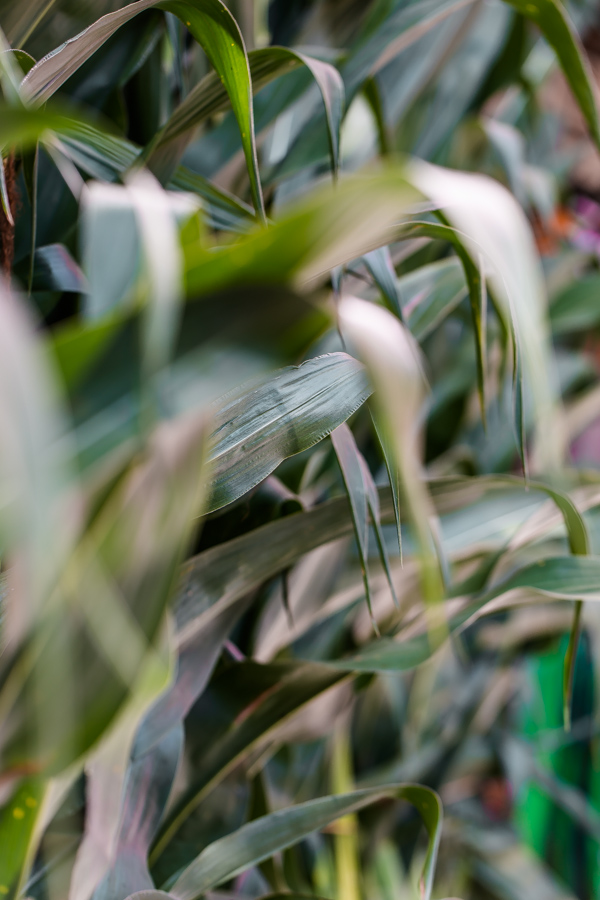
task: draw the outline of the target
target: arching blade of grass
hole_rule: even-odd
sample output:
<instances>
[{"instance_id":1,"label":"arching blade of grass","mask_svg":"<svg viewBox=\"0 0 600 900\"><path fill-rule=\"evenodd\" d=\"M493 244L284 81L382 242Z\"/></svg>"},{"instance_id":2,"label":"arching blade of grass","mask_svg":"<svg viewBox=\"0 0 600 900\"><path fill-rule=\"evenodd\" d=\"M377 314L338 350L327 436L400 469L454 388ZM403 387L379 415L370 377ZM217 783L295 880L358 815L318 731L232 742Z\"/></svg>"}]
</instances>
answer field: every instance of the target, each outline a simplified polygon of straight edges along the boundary
<instances>
[{"instance_id":1,"label":"arching blade of grass","mask_svg":"<svg viewBox=\"0 0 600 900\"><path fill-rule=\"evenodd\" d=\"M339 142L341 122L344 109L344 85L338 70L332 65L300 52L284 47L275 46L249 51L248 58L254 94L275 78L303 65L311 74L320 91L325 112L332 170L335 177L339 166ZM224 85L216 73L210 73L195 86L173 113L151 143L145 155L148 167L162 180L169 177L181 150L178 140L188 133L208 117L227 109L231 102Z\"/></svg>"},{"instance_id":2,"label":"arching blade of grass","mask_svg":"<svg viewBox=\"0 0 600 900\"><path fill-rule=\"evenodd\" d=\"M594 142L600 148L600 127L593 85L594 79L581 42L565 8L556 0L504 0L520 13L537 24L546 39L555 52L565 76L587 124Z\"/></svg>"},{"instance_id":3,"label":"arching blade of grass","mask_svg":"<svg viewBox=\"0 0 600 900\"><path fill-rule=\"evenodd\" d=\"M61 131L61 141L63 152L83 171L97 180L113 182L124 176L127 171L141 160L142 149L124 138L106 133L86 122L71 120ZM204 203L210 224L217 228L234 231L245 230L256 217L252 207L212 183L207 179L183 166L177 166L167 186L171 189L195 193Z\"/></svg>"},{"instance_id":4,"label":"arching blade of grass","mask_svg":"<svg viewBox=\"0 0 600 900\"><path fill-rule=\"evenodd\" d=\"M486 339L486 317L487 291L481 256L472 258L455 229L445 224L422 222L416 222L410 226L409 233L427 236L433 239L448 240L454 247L463 267L466 281L468 286L476 348L478 389L482 421L486 423L486 392L485 388L487 360Z\"/></svg>"},{"instance_id":5,"label":"arching blade of grass","mask_svg":"<svg viewBox=\"0 0 600 900\"><path fill-rule=\"evenodd\" d=\"M509 192L498 183L484 176L452 171L415 161L411 165L413 180L434 203L458 233L458 238L472 260L482 259L487 281L492 289L497 309L512 337L515 354L514 374L518 381L516 395L518 420L522 393L520 381L525 376L531 392L536 428L538 458L537 465L543 471L556 470L559 464L560 442L556 434L555 389L546 311L547 305L541 269L531 230L521 209Z\"/></svg>"},{"instance_id":6,"label":"arching blade of grass","mask_svg":"<svg viewBox=\"0 0 600 900\"><path fill-rule=\"evenodd\" d=\"M382 788L367 789L306 802L268 815L247 824L237 831L209 845L194 862L189 865L170 888L170 893L178 900L195 900L211 889L263 860L301 840L312 832L323 828L338 818L385 799L403 799L414 805L422 818L429 835L429 844L421 881L421 895L424 900L429 900L441 831L442 813L440 800L433 791L418 785L390 785Z\"/></svg>"},{"instance_id":7,"label":"arching blade of grass","mask_svg":"<svg viewBox=\"0 0 600 900\"><path fill-rule=\"evenodd\" d=\"M45 101L123 25L141 12L155 7L174 14L180 19L203 49L211 63L225 85L240 131L249 174L253 200L257 211L264 219L264 206L256 153L253 118L251 78L244 41L236 21L221 0L137 0L121 9L102 17L80 34L57 49L36 64L22 81L21 90L24 96L39 102Z\"/></svg>"}]
</instances>

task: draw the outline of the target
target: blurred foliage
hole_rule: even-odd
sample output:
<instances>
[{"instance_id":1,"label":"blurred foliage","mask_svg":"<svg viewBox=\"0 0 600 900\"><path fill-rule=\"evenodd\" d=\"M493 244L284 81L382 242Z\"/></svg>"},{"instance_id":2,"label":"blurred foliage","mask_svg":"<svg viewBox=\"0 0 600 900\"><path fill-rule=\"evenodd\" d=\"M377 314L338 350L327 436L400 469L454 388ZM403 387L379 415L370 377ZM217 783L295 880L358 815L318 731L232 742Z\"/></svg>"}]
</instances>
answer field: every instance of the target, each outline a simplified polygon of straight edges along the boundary
<instances>
[{"instance_id":1,"label":"blurred foliage","mask_svg":"<svg viewBox=\"0 0 600 900\"><path fill-rule=\"evenodd\" d=\"M597 702L600 576L600 131L597 108L600 12L592 0L230 0L0 1L0 103L0 713L0 897L51 900L326 898L333 900L594 898L600 891L600 773Z\"/></svg>"}]
</instances>

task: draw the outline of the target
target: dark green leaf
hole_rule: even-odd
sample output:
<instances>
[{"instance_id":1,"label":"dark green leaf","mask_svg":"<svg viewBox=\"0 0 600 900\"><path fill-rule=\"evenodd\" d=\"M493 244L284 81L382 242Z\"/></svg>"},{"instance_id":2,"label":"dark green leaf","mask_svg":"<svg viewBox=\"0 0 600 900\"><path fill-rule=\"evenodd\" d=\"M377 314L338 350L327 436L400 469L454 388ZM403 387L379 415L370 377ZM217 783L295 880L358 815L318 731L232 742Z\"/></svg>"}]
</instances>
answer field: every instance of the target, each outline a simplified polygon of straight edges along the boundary
<instances>
[{"instance_id":1,"label":"dark green leaf","mask_svg":"<svg viewBox=\"0 0 600 900\"><path fill-rule=\"evenodd\" d=\"M124 24L143 11L156 7L172 13L182 21L202 47L214 68L224 83L241 133L255 207L260 216L265 216L255 145L250 72L244 42L235 19L221 0L137 0L125 7L103 17L77 36L37 63L22 82L23 94L38 101L46 100Z\"/></svg>"},{"instance_id":2,"label":"dark green leaf","mask_svg":"<svg viewBox=\"0 0 600 900\"><path fill-rule=\"evenodd\" d=\"M360 810L366 806L384 799L405 799L417 808L429 833L429 845L421 883L422 897L426 900L430 897L441 829L442 812L440 800L433 791L418 785L390 785L382 788L370 789L313 800L276 812L247 824L236 832L211 844L200 855L177 879L170 891L179 900L195 900L207 891L283 849L297 843L313 831L320 829L344 815Z\"/></svg>"},{"instance_id":3,"label":"dark green leaf","mask_svg":"<svg viewBox=\"0 0 600 900\"><path fill-rule=\"evenodd\" d=\"M587 124L596 145L600 147L600 127L598 119L598 111L593 88L594 78L575 28L565 8L556 0L505 0L519 12L537 24L546 39L555 52L565 76Z\"/></svg>"},{"instance_id":4,"label":"dark green leaf","mask_svg":"<svg viewBox=\"0 0 600 900\"><path fill-rule=\"evenodd\" d=\"M215 410L214 446L211 457L213 468L213 484L209 510L215 510L238 498L261 482L286 458L311 447L349 417L366 399L371 392L363 366L347 354L337 353L306 361L302 366L284 369L275 375L243 388L217 402Z\"/></svg>"}]
</instances>

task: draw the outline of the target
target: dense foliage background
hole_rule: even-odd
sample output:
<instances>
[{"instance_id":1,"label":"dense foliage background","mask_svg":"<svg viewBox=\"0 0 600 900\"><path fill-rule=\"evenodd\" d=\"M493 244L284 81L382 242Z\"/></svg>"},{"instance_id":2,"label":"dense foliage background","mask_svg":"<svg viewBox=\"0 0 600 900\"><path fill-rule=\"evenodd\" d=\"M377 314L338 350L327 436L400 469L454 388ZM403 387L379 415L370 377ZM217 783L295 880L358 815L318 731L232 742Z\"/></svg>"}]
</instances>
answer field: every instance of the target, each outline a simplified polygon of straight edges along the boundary
<instances>
[{"instance_id":1,"label":"dense foliage background","mask_svg":"<svg viewBox=\"0 0 600 900\"><path fill-rule=\"evenodd\" d=\"M600 70L600 11L591 0L230 0L92 0L1 0L0 230L0 897L83 900L318 897L336 900L593 898L600 892L600 771L597 703L600 642L600 168L596 78Z\"/></svg>"}]
</instances>

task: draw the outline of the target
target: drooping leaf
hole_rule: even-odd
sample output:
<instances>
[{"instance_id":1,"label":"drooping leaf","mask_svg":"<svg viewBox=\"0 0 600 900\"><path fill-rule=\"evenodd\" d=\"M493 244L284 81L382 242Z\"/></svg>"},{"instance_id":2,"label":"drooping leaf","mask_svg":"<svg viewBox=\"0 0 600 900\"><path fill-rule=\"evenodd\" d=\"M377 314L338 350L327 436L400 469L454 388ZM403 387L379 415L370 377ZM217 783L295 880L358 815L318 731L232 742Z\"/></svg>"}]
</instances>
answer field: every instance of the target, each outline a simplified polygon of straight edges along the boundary
<instances>
[{"instance_id":1,"label":"drooping leaf","mask_svg":"<svg viewBox=\"0 0 600 900\"><path fill-rule=\"evenodd\" d=\"M124 138L104 133L91 125L72 120L62 133L62 149L78 167L94 178L112 182L123 176L129 169L140 161L142 149ZM205 178L183 166L178 166L167 186L171 189L193 193L200 197L207 210L209 222L213 227L236 231L245 230L256 215L252 207L210 182Z\"/></svg>"},{"instance_id":2,"label":"drooping leaf","mask_svg":"<svg viewBox=\"0 0 600 900\"><path fill-rule=\"evenodd\" d=\"M546 39L555 52L565 76L587 124L595 144L600 147L600 126L598 118L598 111L593 88L593 76L578 35L566 9L555 0L505 0L519 12L537 24Z\"/></svg>"},{"instance_id":3,"label":"drooping leaf","mask_svg":"<svg viewBox=\"0 0 600 900\"><path fill-rule=\"evenodd\" d=\"M476 348L478 388L482 420L485 425L486 417L486 389L485 391L487 361L486 338L486 313L487 295L484 269L481 252L475 262L463 244L460 234L454 229L444 224L417 222L411 226L411 231L437 239L447 240L453 244L464 270L465 279L468 286Z\"/></svg>"},{"instance_id":4,"label":"drooping leaf","mask_svg":"<svg viewBox=\"0 0 600 900\"><path fill-rule=\"evenodd\" d=\"M305 66L310 72L321 94L325 112L330 149L332 172L336 175L339 165L339 137L344 105L344 85L337 69L330 64L295 50L285 47L273 46L249 51L248 58L252 83L252 88L255 93L275 78L300 66ZM169 146L198 125L206 118L227 108L230 103L226 90L216 74L212 72L194 87L172 114L152 143L147 156L147 165L163 180L169 173L174 164L173 154ZM179 152L179 143L176 144L175 157Z\"/></svg>"},{"instance_id":5,"label":"drooping leaf","mask_svg":"<svg viewBox=\"0 0 600 900\"><path fill-rule=\"evenodd\" d=\"M296 843L312 832L324 827L336 819L386 798L406 800L416 807L428 831L429 844L421 881L421 893L423 900L429 900L441 829L442 810L440 800L433 791L418 785L391 785L377 789L370 789L313 800L276 812L247 824L236 832L209 845L194 862L188 866L171 887L170 893L179 900L193 900L202 896L205 892L274 854Z\"/></svg>"},{"instance_id":6,"label":"drooping leaf","mask_svg":"<svg viewBox=\"0 0 600 900\"><path fill-rule=\"evenodd\" d=\"M410 47L450 17L474 5L474 0L424 0L405 6L392 6L377 28L362 41L358 41L356 47L339 66L344 83L348 107L368 80L380 72L405 49ZM327 151L322 137L324 131L322 118L314 117L309 128L302 130L285 158L277 167L277 176L281 177L323 157Z\"/></svg>"},{"instance_id":7,"label":"drooping leaf","mask_svg":"<svg viewBox=\"0 0 600 900\"><path fill-rule=\"evenodd\" d=\"M234 18L221 0L137 0L123 8L104 16L80 34L66 43L38 62L23 80L21 90L24 96L39 102L46 100L123 25L141 12L155 7L172 13L180 19L203 49L218 75L223 79L241 134L255 209L264 218L264 207L256 154L253 117L251 81L247 55L242 35Z\"/></svg>"},{"instance_id":8,"label":"drooping leaf","mask_svg":"<svg viewBox=\"0 0 600 900\"><path fill-rule=\"evenodd\" d=\"M420 163L413 163L413 179L432 200L457 231L461 243L473 260L482 260L487 282L491 286L497 309L512 337L515 356L514 376L517 380L516 399L522 401L521 379L526 376L532 399L541 468L550 471L557 469L560 444L555 433L556 423L554 408L555 385L552 376L551 350L549 346L544 284L531 230L522 211L508 191L499 184L483 176L456 172Z\"/></svg>"},{"instance_id":9,"label":"drooping leaf","mask_svg":"<svg viewBox=\"0 0 600 900\"><path fill-rule=\"evenodd\" d=\"M402 307L395 272L388 247L381 247L363 256L362 260L368 269L391 310L403 321Z\"/></svg>"}]
</instances>

